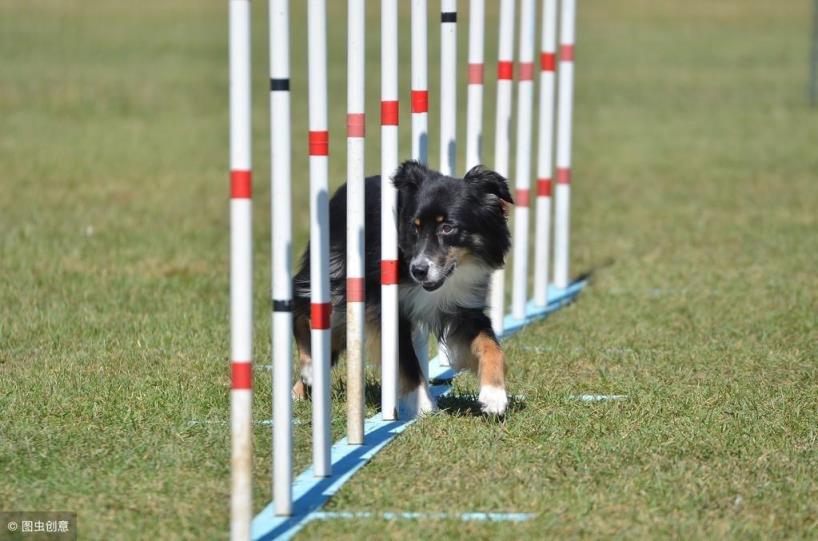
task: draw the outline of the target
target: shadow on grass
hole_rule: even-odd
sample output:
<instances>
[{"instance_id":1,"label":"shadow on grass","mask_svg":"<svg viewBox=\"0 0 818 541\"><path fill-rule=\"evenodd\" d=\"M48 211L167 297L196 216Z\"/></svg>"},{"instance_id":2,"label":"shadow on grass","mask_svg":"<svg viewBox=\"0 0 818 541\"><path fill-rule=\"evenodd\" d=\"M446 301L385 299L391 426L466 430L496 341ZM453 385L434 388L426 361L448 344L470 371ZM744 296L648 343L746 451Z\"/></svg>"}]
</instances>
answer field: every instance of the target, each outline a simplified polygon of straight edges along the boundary
<instances>
[{"instance_id":1,"label":"shadow on grass","mask_svg":"<svg viewBox=\"0 0 818 541\"><path fill-rule=\"evenodd\" d=\"M365 385L364 400L367 407L379 408L381 404L381 384L378 380L366 378ZM332 389L333 398L346 400L347 394L346 378L341 378L333 382Z\"/></svg>"},{"instance_id":2,"label":"shadow on grass","mask_svg":"<svg viewBox=\"0 0 818 541\"><path fill-rule=\"evenodd\" d=\"M478 417L485 417L488 419L503 420L505 416L493 416L483 413L480 405L475 394L464 394L456 395L450 394L438 398L438 405L441 413L452 415L468 415ZM522 411L527 407L521 399L510 395L507 414Z\"/></svg>"}]
</instances>

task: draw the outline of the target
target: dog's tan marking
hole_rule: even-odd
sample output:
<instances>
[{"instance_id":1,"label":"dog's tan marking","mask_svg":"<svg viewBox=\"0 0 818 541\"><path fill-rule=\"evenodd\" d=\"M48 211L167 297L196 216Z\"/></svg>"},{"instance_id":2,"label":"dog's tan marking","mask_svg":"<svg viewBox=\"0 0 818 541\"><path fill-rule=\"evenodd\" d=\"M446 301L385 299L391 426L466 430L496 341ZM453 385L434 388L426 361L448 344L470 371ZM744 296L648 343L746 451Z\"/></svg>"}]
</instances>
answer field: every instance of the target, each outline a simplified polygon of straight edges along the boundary
<instances>
[{"instance_id":1,"label":"dog's tan marking","mask_svg":"<svg viewBox=\"0 0 818 541\"><path fill-rule=\"evenodd\" d=\"M444 216L440 215L436 215L435 218L436 222L438 223L442 223L444 220Z\"/></svg>"},{"instance_id":2,"label":"dog's tan marking","mask_svg":"<svg viewBox=\"0 0 818 541\"><path fill-rule=\"evenodd\" d=\"M420 227L421 225L421 220L419 218L415 218L414 220L414 224L416 227Z\"/></svg>"},{"instance_id":3,"label":"dog's tan marking","mask_svg":"<svg viewBox=\"0 0 818 541\"><path fill-rule=\"evenodd\" d=\"M497 342L491 337L485 333L481 332L478 336L474 338L471 344L471 351L478 362L478 376L481 386L487 385L499 388L505 388L505 368L504 355Z\"/></svg>"}]
</instances>

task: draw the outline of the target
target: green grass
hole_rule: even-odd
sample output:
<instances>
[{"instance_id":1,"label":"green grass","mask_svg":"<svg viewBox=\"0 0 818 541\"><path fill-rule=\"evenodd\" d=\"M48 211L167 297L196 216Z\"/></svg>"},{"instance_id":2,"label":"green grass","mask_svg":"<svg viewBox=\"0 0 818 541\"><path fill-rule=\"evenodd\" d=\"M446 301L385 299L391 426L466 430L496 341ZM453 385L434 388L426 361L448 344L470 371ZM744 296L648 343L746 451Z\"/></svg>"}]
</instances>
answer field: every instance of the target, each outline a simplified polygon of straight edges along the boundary
<instances>
[{"instance_id":1,"label":"green grass","mask_svg":"<svg viewBox=\"0 0 818 541\"><path fill-rule=\"evenodd\" d=\"M818 154L818 112L805 107L811 2L659 2L628 0L579 4L572 269L594 271L592 284L575 304L507 342L510 390L524 399L502 424L469 414L467 400L475 390L472 377L458 379L451 410L420 420L347 484L327 509L354 511L508 511L537 513L537 519L520 525L365 520L310 523L303 538L540 538L544 537L699 538L818 538ZM147 3L30 1L0 3L0 194L0 509L78 511L82 539L223 539L228 527L229 455L228 414L227 2L172 1ZM254 3L255 266L256 358L263 365L269 359L269 211L265 4ZM331 171L335 185L344 179L345 28L335 23L330 27ZM299 208L306 209L306 31L293 33L294 168ZM370 2L368 106L368 171L377 171L378 30L376 2ZM255 427L255 509L270 501L270 427ZM309 405L297 403L296 462L298 472L309 463ZM270 418L269 372L256 370L255 419ZM491 165L494 87L487 77L485 159ZM590 404L567 400L581 392L628 394L626 402ZM342 385L337 380L332 435L344 431ZM432 115L430 155L437 164L437 117ZM430 79L434 112L439 68L433 55ZM497 55L494 21L487 37L487 59ZM331 2L331 21L343 21L345 2ZM403 107L401 148L408 149L408 108ZM305 212L299 212L297 249L306 241ZM408 93L408 62L401 71L403 104ZM408 61L408 27L403 26L401 56ZM467 31L461 23L459 55L465 58ZM304 5L294 1L293 16L302 26ZM430 51L437 51L438 33L432 25Z\"/></svg>"}]
</instances>

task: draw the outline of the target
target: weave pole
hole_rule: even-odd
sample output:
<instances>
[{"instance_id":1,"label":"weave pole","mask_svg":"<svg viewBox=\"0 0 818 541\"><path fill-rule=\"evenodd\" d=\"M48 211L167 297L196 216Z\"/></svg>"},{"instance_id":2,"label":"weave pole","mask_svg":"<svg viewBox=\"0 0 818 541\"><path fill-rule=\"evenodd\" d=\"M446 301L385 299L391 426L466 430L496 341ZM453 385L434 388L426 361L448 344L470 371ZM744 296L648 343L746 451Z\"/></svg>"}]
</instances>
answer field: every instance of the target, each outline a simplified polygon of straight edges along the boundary
<instances>
[{"instance_id":1,"label":"weave pole","mask_svg":"<svg viewBox=\"0 0 818 541\"><path fill-rule=\"evenodd\" d=\"M451 176L456 174L456 153L457 91L457 0L441 0L441 6L440 93L440 162L439 169L442 174ZM438 358L441 365L446 366L450 364L448 348L442 339L438 345Z\"/></svg>"},{"instance_id":2,"label":"weave pole","mask_svg":"<svg viewBox=\"0 0 818 541\"><path fill-rule=\"evenodd\" d=\"M425 165L428 165L428 37L427 0L412 0L411 13L411 102L412 124L412 158ZM429 365L429 332L425 328L418 327L413 329L413 345L423 374L424 380L428 379Z\"/></svg>"},{"instance_id":3,"label":"weave pole","mask_svg":"<svg viewBox=\"0 0 818 541\"><path fill-rule=\"evenodd\" d=\"M290 389L292 374L292 287L291 264L292 259L291 172L291 138L289 76L289 17L288 0L270 0L269 7L271 168L272 270L272 295L273 433L274 446L273 469L273 494L277 515L290 515L292 511L292 401Z\"/></svg>"},{"instance_id":4,"label":"weave pole","mask_svg":"<svg viewBox=\"0 0 818 541\"><path fill-rule=\"evenodd\" d=\"M512 107L513 67L514 31L514 0L501 0L500 5L499 38L497 72L497 96L495 132L495 171L504 177L508 177L509 171L510 126ZM500 268L492 273L490 299L490 313L493 330L498 335L502 334L504 327L504 270Z\"/></svg>"},{"instance_id":5,"label":"weave pole","mask_svg":"<svg viewBox=\"0 0 818 541\"><path fill-rule=\"evenodd\" d=\"M230 212L230 314L231 360L231 537L234 541L249 539L252 514L252 249L251 111L250 40L250 0L229 0L229 73L230 95L230 175L231 189Z\"/></svg>"},{"instance_id":6,"label":"weave pole","mask_svg":"<svg viewBox=\"0 0 818 541\"><path fill-rule=\"evenodd\" d=\"M482 126L484 55L484 27L485 23L484 6L484 0L470 0L469 17L468 79L467 96L466 170L482 163Z\"/></svg>"},{"instance_id":7,"label":"weave pole","mask_svg":"<svg viewBox=\"0 0 818 541\"><path fill-rule=\"evenodd\" d=\"M529 227L530 173L531 141L535 36L536 21L535 16L535 0L521 0L519 47L520 54L517 113L517 127L515 169L515 195L512 296L511 314L514 319L520 320L525 319L527 296Z\"/></svg>"},{"instance_id":8,"label":"weave pole","mask_svg":"<svg viewBox=\"0 0 818 541\"><path fill-rule=\"evenodd\" d=\"M456 162L457 78L457 0L441 0L441 57L440 64L441 70L440 95L440 172L445 175L454 175L456 171Z\"/></svg>"},{"instance_id":9,"label":"weave pole","mask_svg":"<svg viewBox=\"0 0 818 541\"><path fill-rule=\"evenodd\" d=\"M365 209L365 78L365 0L348 0L348 13L347 136L347 343L347 439L350 444L364 444L365 391L364 356L365 332L365 292L364 267Z\"/></svg>"},{"instance_id":10,"label":"weave pole","mask_svg":"<svg viewBox=\"0 0 818 541\"><path fill-rule=\"evenodd\" d=\"M411 87L412 149L411 154L412 158L424 164L428 163L428 57L427 0L412 0L411 11Z\"/></svg>"},{"instance_id":11,"label":"weave pole","mask_svg":"<svg viewBox=\"0 0 818 541\"><path fill-rule=\"evenodd\" d=\"M381 0L381 233L381 271L382 327L381 331L382 371L382 419L395 420L397 416L398 324L398 257L397 234L397 192L392 183L392 178L398 166L398 137L399 115L398 86L398 9L397 0Z\"/></svg>"},{"instance_id":12,"label":"weave pole","mask_svg":"<svg viewBox=\"0 0 818 541\"><path fill-rule=\"evenodd\" d=\"M575 0L561 0L560 40L558 112L557 128L555 212L554 249L554 283L559 288L566 288L569 283L570 192L571 170L573 89L575 28Z\"/></svg>"},{"instance_id":13,"label":"weave pole","mask_svg":"<svg viewBox=\"0 0 818 541\"><path fill-rule=\"evenodd\" d=\"M556 0L543 0L541 40L538 139L537 183L535 240L534 305L538 307L546 307L548 300L549 264L551 217L552 158L554 118L555 88L556 17L557 13Z\"/></svg>"},{"instance_id":14,"label":"weave pole","mask_svg":"<svg viewBox=\"0 0 818 541\"><path fill-rule=\"evenodd\" d=\"M330 383L331 311L329 276L328 151L327 105L326 24L326 0L309 0L308 8L309 134L310 224L311 327L312 385L313 464L316 477L325 477L331 475L330 448Z\"/></svg>"}]
</instances>

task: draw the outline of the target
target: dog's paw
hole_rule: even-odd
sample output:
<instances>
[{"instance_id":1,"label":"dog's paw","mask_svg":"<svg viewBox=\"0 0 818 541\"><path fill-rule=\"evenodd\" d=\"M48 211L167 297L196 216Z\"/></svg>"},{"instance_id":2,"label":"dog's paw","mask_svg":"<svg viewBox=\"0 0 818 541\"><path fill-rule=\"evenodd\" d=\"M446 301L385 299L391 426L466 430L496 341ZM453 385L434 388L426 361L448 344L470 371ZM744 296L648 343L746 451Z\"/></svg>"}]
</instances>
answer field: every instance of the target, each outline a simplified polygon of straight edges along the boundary
<instances>
[{"instance_id":1,"label":"dog's paw","mask_svg":"<svg viewBox=\"0 0 818 541\"><path fill-rule=\"evenodd\" d=\"M508 398L504 388L488 385L483 385L480 389L478 400L481 405L481 410L485 413L491 415L504 415L508 404Z\"/></svg>"},{"instance_id":2,"label":"dog's paw","mask_svg":"<svg viewBox=\"0 0 818 541\"><path fill-rule=\"evenodd\" d=\"M437 410L437 406L436 402L429 392L425 385L421 385L410 392L404 395L400 399L400 415L410 418L433 412Z\"/></svg>"},{"instance_id":3,"label":"dog's paw","mask_svg":"<svg viewBox=\"0 0 818 541\"><path fill-rule=\"evenodd\" d=\"M310 363L306 363L302 365L300 373L301 379L305 386L311 387L313 383L313 379L312 364Z\"/></svg>"},{"instance_id":4,"label":"dog's paw","mask_svg":"<svg viewBox=\"0 0 818 541\"><path fill-rule=\"evenodd\" d=\"M294 385L292 389L292 398L295 400L304 400L308 398L309 394L308 389L302 380L298 380Z\"/></svg>"}]
</instances>

